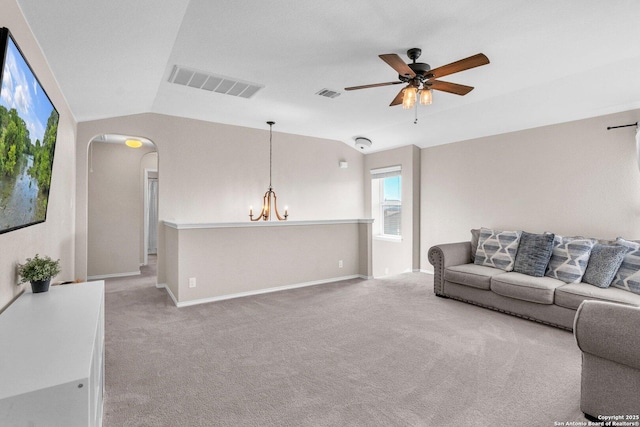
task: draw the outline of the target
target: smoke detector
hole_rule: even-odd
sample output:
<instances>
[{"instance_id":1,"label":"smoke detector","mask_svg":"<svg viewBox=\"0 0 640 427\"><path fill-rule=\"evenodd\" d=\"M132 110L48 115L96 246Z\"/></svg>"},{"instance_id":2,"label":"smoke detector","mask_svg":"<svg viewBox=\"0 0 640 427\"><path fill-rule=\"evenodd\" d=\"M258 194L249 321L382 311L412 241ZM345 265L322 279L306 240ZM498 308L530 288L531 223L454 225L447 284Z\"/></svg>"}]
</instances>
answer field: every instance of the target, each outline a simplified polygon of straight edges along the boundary
<instances>
[{"instance_id":1,"label":"smoke detector","mask_svg":"<svg viewBox=\"0 0 640 427\"><path fill-rule=\"evenodd\" d=\"M372 143L370 139L363 137L356 137L355 140L355 146L360 149L363 150L372 146Z\"/></svg>"}]
</instances>

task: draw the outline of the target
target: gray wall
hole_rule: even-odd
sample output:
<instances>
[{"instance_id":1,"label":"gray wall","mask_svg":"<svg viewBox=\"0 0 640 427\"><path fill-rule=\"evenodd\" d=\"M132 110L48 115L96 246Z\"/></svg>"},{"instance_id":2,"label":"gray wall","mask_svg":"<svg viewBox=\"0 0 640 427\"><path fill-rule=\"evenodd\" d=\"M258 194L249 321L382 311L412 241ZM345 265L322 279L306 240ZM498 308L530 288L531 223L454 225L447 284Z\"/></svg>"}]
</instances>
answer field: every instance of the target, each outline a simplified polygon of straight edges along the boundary
<instances>
[{"instance_id":1,"label":"gray wall","mask_svg":"<svg viewBox=\"0 0 640 427\"><path fill-rule=\"evenodd\" d=\"M373 273L374 277L397 274L408 271L419 269L418 259L420 238L419 232L420 160L420 149L414 145L369 154L365 157L364 180L363 190L365 201L366 218L371 218L371 177L370 170L380 168L400 165L402 169L402 204L401 227L402 241L390 241L378 239L374 236L372 245L373 261Z\"/></svg>"},{"instance_id":2,"label":"gray wall","mask_svg":"<svg viewBox=\"0 0 640 427\"><path fill-rule=\"evenodd\" d=\"M184 230L165 225L166 249L168 254L166 287L170 290L176 302L203 302L220 297L257 292L272 288L305 285L357 277L368 277L370 273L364 261L369 258L371 248L367 245L371 224L337 221L333 223L296 222L289 225L274 223L251 224L247 222L236 224L207 224L189 225ZM189 287L189 278L196 278L196 287Z\"/></svg>"},{"instance_id":3,"label":"gray wall","mask_svg":"<svg viewBox=\"0 0 640 427\"><path fill-rule=\"evenodd\" d=\"M640 173L636 162L635 141L635 127L607 131L606 127L637 122L640 118L640 109L626 112L439 146L422 150L421 245L422 269L433 271L427 259L427 249L436 244L470 239L469 229L483 226L502 229L523 229L530 232L549 231L566 235L579 235L611 239L622 236L632 239L640 239Z\"/></svg>"},{"instance_id":4,"label":"gray wall","mask_svg":"<svg viewBox=\"0 0 640 427\"><path fill-rule=\"evenodd\" d=\"M88 176L88 241L87 274L90 278L137 274L142 261L143 207L143 180L142 175L143 161L154 147L130 148L123 144L106 143L93 141L91 151L91 169Z\"/></svg>"},{"instance_id":5,"label":"gray wall","mask_svg":"<svg viewBox=\"0 0 640 427\"><path fill-rule=\"evenodd\" d=\"M79 207L76 211L76 271L79 276L86 276L87 254L87 215L82 206L87 203L87 143L97 135L111 133L146 137L157 145L159 164L159 219L183 223L234 222L248 221L249 205L257 214L269 182L269 131L265 123L265 130L247 128L154 114L137 115L80 123L78 127L77 148L78 176L76 190ZM290 220L309 220L361 218L365 215L363 195L363 155L341 142L281 133L273 131L273 184L281 211L286 204L289 208ZM158 251L158 282L164 284L164 232L161 226ZM338 168L342 159L350 164L347 169ZM120 247L114 246L105 250L117 251Z\"/></svg>"},{"instance_id":6,"label":"gray wall","mask_svg":"<svg viewBox=\"0 0 640 427\"><path fill-rule=\"evenodd\" d=\"M16 41L60 115L47 216L46 222L0 235L0 310L22 292L26 285L16 286L19 280L16 271L17 263L23 263L27 257L32 257L37 253L61 260L62 273L53 280L74 280L74 217L73 213L76 209L75 190L76 167L75 162L75 137L76 123L49 67L15 0L0 0L0 27L8 27Z\"/></svg>"}]
</instances>

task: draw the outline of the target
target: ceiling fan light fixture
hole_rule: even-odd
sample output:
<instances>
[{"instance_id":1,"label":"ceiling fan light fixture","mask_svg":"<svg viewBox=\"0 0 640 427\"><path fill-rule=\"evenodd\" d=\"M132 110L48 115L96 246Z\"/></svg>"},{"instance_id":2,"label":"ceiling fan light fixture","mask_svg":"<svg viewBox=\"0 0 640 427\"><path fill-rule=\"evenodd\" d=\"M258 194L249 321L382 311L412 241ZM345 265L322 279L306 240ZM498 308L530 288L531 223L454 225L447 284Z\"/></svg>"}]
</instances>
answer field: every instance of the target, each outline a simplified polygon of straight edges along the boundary
<instances>
[{"instance_id":1,"label":"ceiling fan light fixture","mask_svg":"<svg viewBox=\"0 0 640 427\"><path fill-rule=\"evenodd\" d=\"M389 106L403 105L403 109L412 109L418 100L422 106L432 104L432 90L442 91L453 94L463 96L469 93L473 87L460 84L436 80L442 77L491 63L489 59L481 53L432 69L429 64L415 62L421 54L421 49L415 48L407 50L407 56L413 61L409 65L396 54L383 54L378 56L398 73L398 80L389 82L347 87L347 91L370 88L401 84L407 84L407 86L399 91Z\"/></svg>"},{"instance_id":2,"label":"ceiling fan light fixture","mask_svg":"<svg viewBox=\"0 0 640 427\"><path fill-rule=\"evenodd\" d=\"M409 86L404 89L403 99L402 103L403 109L411 109L415 105L417 94L417 88L414 86Z\"/></svg>"},{"instance_id":3,"label":"ceiling fan light fixture","mask_svg":"<svg viewBox=\"0 0 640 427\"><path fill-rule=\"evenodd\" d=\"M425 88L421 90L420 91L420 105L428 105L432 104L432 93L431 89Z\"/></svg>"}]
</instances>

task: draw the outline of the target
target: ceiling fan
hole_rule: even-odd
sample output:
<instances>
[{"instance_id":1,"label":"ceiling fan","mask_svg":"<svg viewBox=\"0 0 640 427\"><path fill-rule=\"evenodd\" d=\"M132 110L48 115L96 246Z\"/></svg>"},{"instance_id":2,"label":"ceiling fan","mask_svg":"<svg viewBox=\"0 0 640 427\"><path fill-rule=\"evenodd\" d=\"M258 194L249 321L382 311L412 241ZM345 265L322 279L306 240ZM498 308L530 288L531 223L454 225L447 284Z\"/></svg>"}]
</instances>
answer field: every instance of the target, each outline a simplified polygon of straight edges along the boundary
<instances>
[{"instance_id":1,"label":"ceiling fan","mask_svg":"<svg viewBox=\"0 0 640 427\"><path fill-rule=\"evenodd\" d=\"M407 55L413 62L409 64L405 63L397 54L383 54L378 56L399 73L397 81L349 87L345 88L346 91L407 83L406 87L402 89L389 105L392 106L402 104L405 109L413 108L419 95L420 104L425 105L431 104L432 97L431 90L438 90L463 96L470 92L474 87L437 80L436 79L455 73L488 64L489 60L484 54L480 53L431 70L430 64L416 62L422 51L418 47L407 50Z\"/></svg>"}]
</instances>

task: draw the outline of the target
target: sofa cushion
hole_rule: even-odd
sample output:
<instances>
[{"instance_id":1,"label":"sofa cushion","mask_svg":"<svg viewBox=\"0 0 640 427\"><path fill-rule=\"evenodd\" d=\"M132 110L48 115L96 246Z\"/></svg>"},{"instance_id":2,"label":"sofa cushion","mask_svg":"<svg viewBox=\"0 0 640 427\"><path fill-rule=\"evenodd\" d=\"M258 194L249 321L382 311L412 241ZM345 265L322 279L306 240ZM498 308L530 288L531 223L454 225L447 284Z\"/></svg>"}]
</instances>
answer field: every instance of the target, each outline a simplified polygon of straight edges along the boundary
<instances>
[{"instance_id":1,"label":"sofa cushion","mask_svg":"<svg viewBox=\"0 0 640 427\"><path fill-rule=\"evenodd\" d=\"M516 255L520 237L521 231L509 231L493 230L485 228L481 228L476 256L474 262L475 264L490 267L498 268L505 271L509 271L513 270Z\"/></svg>"},{"instance_id":2,"label":"sofa cushion","mask_svg":"<svg viewBox=\"0 0 640 427\"><path fill-rule=\"evenodd\" d=\"M640 295L640 243L630 241L620 238L616 239L616 244L627 248L627 252L620 267L613 280L611 286L635 293Z\"/></svg>"},{"instance_id":3,"label":"sofa cushion","mask_svg":"<svg viewBox=\"0 0 640 427\"><path fill-rule=\"evenodd\" d=\"M523 231L521 235L516 257L513 271L536 277L540 277L544 276L551 256L554 244L554 234L550 233L542 234L532 234Z\"/></svg>"},{"instance_id":4,"label":"sofa cushion","mask_svg":"<svg viewBox=\"0 0 640 427\"><path fill-rule=\"evenodd\" d=\"M550 277L534 277L520 273L511 272L492 277L490 289L494 292L503 296L526 301L543 304L554 304L554 293L557 288L565 284L564 282Z\"/></svg>"},{"instance_id":5,"label":"sofa cushion","mask_svg":"<svg viewBox=\"0 0 640 427\"><path fill-rule=\"evenodd\" d=\"M585 273L591 251L596 242L592 239L577 237L566 237L555 235L553 252L545 275L552 278L560 280L566 283L579 283Z\"/></svg>"},{"instance_id":6,"label":"sofa cushion","mask_svg":"<svg viewBox=\"0 0 640 427\"><path fill-rule=\"evenodd\" d=\"M452 282L472 287L489 290L491 277L505 273L504 271L499 269L472 264L463 264L465 265L452 266L445 269L444 277L446 281Z\"/></svg>"},{"instance_id":7,"label":"sofa cushion","mask_svg":"<svg viewBox=\"0 0 640 427\"><path fill-rule=\"evenodd\" d=\"M603 288L609 287L624 258L627 251L627 247L616 245L605 245L598 243L593 247L585 274L582 281L589 284Z\"/></svg>"},{"instance_id":8,"label":"sofa cushion","mask_svg":"<svg viewBox=\"0 0 640 427\"><path fill-rule=\"evenodd\" d=\"M635 294L621 289L611 287L607 288L601 288L589 285L585 283L577 283L573 284L566 284L556 289L555 298L555 304L566 308L577 309L584 300L594 300L621 303L631 305L640 306L640 295Z\"/></svg>"}]
</instances>

